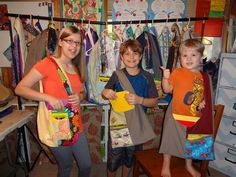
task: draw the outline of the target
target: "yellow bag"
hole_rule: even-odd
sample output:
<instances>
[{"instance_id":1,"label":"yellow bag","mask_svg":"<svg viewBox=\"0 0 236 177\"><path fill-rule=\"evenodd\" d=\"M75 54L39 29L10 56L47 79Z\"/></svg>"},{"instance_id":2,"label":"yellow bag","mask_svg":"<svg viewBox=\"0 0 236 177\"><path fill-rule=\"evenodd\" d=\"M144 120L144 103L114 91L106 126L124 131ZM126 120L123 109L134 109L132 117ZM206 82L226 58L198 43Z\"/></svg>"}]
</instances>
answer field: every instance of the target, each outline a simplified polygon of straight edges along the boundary
<instances>
[{"instance_id":1,"label":"yellow bag","mask_svg":"<svg viewBox=\"0 0 236 177\"><path fill-rule=\"evenodd\" d=\"M60 111L60 112L52 110L48 110L47 106L46 106L45 102L39 102L37 118L37 122L38 134L40 141L44 144L50 147L57 147L61 144L61 140L70 140L72 136L70 129L69 121L69 117L68 113L64 111ZM41 80L40 82L40 92L44 93L43 92L43 88Z\"/></svg>"}]
</instances>

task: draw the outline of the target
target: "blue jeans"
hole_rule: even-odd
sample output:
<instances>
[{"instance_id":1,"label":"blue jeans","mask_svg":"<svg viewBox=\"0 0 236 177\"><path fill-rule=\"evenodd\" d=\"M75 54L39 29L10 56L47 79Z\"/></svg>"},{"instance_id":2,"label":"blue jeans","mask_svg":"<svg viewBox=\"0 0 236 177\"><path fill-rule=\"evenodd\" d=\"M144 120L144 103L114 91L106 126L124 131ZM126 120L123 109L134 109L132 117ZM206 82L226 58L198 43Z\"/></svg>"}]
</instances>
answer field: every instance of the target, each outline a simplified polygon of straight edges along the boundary
<instances>
[{"instance_id":1,"label":"blue jeans","mask_svg":"<svg viewBox=\"0 0 236 177\"><path fill-rule=\"evenodd\" d=\"M79 136L79 137L78 141L71 146L67 146L53 147L50 148L52 153L54 156L58 164L58 177L70 177L71 170L73 166L73 155L75 158L79 171L78 173L79 177L89 177L91 168L91 161L88 147L88 143L84 132L82 132Z\"/></svg>"}]
</instances>

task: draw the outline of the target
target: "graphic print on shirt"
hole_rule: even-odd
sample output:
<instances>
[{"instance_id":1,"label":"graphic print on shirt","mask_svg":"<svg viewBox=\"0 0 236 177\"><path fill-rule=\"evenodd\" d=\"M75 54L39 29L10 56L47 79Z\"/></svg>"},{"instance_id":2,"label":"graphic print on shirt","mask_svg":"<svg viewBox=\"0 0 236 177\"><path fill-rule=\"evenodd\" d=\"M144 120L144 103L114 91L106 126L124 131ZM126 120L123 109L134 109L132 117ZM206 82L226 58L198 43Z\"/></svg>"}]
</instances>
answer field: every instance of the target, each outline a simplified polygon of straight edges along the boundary
<instances>
[{"instance_id":1,"label":"graphic print on shirt","mask_svg":"<svg viewBox=\"0 0 236 177\"><path fill-rule=\"evenodd\" d=\"M198 106L202 101L204 98L204 93L203 80L196 77L196 78L193 79L193 90L186 93L183 100L184 105L188 106L189 107L189 111L191 115L192 116L187 115L173 114L175 120L185 126L190 127L194 125L200 118L200 111L198 110Z\"/></svg>"}]
</instances>

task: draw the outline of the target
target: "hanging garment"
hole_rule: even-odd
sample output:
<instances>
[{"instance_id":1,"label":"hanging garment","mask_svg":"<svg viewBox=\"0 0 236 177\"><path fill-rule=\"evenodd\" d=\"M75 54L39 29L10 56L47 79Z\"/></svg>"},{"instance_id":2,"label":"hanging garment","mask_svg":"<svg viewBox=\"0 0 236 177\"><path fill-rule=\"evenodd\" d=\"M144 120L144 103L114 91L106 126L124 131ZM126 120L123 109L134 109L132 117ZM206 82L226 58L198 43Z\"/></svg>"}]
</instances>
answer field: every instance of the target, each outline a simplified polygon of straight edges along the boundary
<instances>
[{"instance_id":1,"label":"hanging garment","mask_svg":"<svg viewBox=\"0 0 236 177\"><path fill-rule=\"evenodd\" d=\"M168 26L164 26L161 33L158 38L160 40L158 40L160 44L161 53L163 66L166 67L168 58L168 49L170 45L171 41L171 34L169 29Z\"/></svg>"},{"instance_id":2,"label":"hanging garment","mask_svg":"<svg viewBox=\"0 0 236 177\"><path fill-rule=\"evenodd\" d=\"M154 37L155 35L158 40L159 36L155 26L151 26L150 29L150 33L154 35Z\"/></svg>"},{"instance_id":3,"label":"hanging garment","mask_svg":"<svg viewBox=\"0 0 236 177\"><path fill-rule=\"evenodd\" d=\"M57 40L57 32L55 28L50 25L49 24L48 30L48 34L46 43L47 47L46 48L51 56L52 53L53 55L54 50L55 51Z\"/></svg>"},{"instance_id":4,"label":"hanging garment","mask_svg":"<svg viewBox=\"0 0 236 177\"><path fill-rule=\"evenodd\" d=\"M105 86L107 81L112 74L118 67L119 70L120 65L117 66L116 64L119 63L119 57L117 57L118 53L118 50L120 42L118 39L114 40L109 36L104 33L101 33L101 35L99 39L91 51L88 64L88 82L87 87L88 95L88 99L90 102L94 102L100 104L109 104L108 100L104 100L101 95L101 93Z\"/></svg>"},{"instance_id":5,"label":"hanging garment","mask_svg":"<svg viewBox=\"0 0 236 177\"><path fill-rule=\"evenodd\" d=\"M51 40L56 38L54 37L50 37L49 29L46 29L41 33L34 39L33 40L30 44L29 48L28 49L28 54L26 59L26 63L27 63L25 67L25 73L29 72L32 67L39 61L43 58L50 54L46 52L50 50L45 48L49 45L46 45L47 39L47 38L51 39L49 41L52 43L54 43L53 45L51 44L51 46L55 46L55 45L57 41ZM55 48L51 48L51 50L55 50Z\"/></svg>"},{"instance_id":6,"label":"hanging garment","mask_svg":"<svg viewBox=\"0 0 236 177\"><path fill-rule=\"evenodd\" d=\"M191 39L192 38L192 34L193 32L190 26L189 27L189 22L188 24L182 27L181 32L181 41L186 41L184 40Z\"/></svg>"},{"instance_id":7,"label":"hanging garment","mask_svg":"<svg viewBox=\"0 0 236 177\"><path fill-rule=\"evenodd\" d=\"M29 24L24 25L24 30L25 30L30 33L34 36L37 36L39 33L35 27L28 23Z\"/></svg>"},{"instance_id":8,"label":"hanging garment","mask_svg":"<svg viewBox=\"0 0 236 177\"><path fill-rule=\"evenodd\" d=\"M143 32L143 26L142 28L141 24L137 25L137 26L134 33L134 38L137 39Z\"/></svg>"},{"instance_id":9,"label":"hanging garment","mask_svg":"<svg viewBox=\"0 0 236 177\"><path fill-rule=\"evenodd\" d=\"M172 37L171 46L169 48L168 55L168 59L167 63L166 68L170 69L170 71L174 70L176 67L179 55L179 48L181 41L180 31L178 26L177 23L174 23L171 27Z\"/></svg>"},{"instance_id":10,"label":"hanging garment","mask_svg":"<svg viewBox=\"0 0 236 177\"><path fill-rule=\"evenodd\" d=\"M143 54L141 63L141 67L145 70L149 72L153 75L154 79L160 80L162 75L160 68L161 65L162 67L162 62L160 48L159 44L157 40L156 36L152 35L152 34L147 32L143 32L137 39L141 45L142 47L142 52Z\"/></svg>"},{"instance_id":11,"label":"hanging garment","mask_svg":"<svg viewBox=\"0 0 236 177\"><path fill-rule=\"evenodd\" d=\"M20 50L19 55L20 53L19 58L21 64L20 67L21 67L20 70L22 72L21 75L23 75L24 70L25 66L25 63L27 55L26 40L25 41L24 29L21 21L19 17L17 17L14 22L14 27L18 36L19 40L19 47L18 49Z\"/></svg>"},{"instance_id":12,"label":"hanging garment","mask_svg":"<svg viewBox=\"0 0 236 177\"><path fill-rule=\"evenodd\" d=\"M87 66L89 59L90 53L95 44L98 40L98 36L96 31L95 31L91 28L90 28L86 31L85 36L85 46L86 54L85 52L86 58L86 66Z\"/></svg>"},{"instance_id":13,"label":"hanging garment","mask_svg":"<svg viewBox=\"0 0 236 177\"><path fill-rule=\"evenodd\" d=\"M35 24L35 28L36 26L37 28L41 33L43 31L42 27L40 23L39 18L38 20Z\"/></svg>"},{"instance_id":14,"label":"hanging garment","mask_svg":"<svg viewBox=\"0 0 236 177\"><path fill-rule=\"evenodd\" d=\"M202 74L204 87L204 99L206 103L205 107L202 110L202 115L199 121L192 127L188 127L187 130L187 134L213 134L213 104L212 93L213 93L211 80L208 74L204 72L200 73Z\"/></svg>"},{"instance_id":15,"label":"hanging garment","mask_svg":"<svg viewBox=\"0 0 236 177\"><path fill-rule=\"evenodd\" d=\"M14 64L16 69L13 69L12 72L13 76L12 85L14 88L17 84L19 80L20 81L23 76L22 65L21 59L20 55L21 57L20 42L19 35L16 34L14 37L14 45L13 54L15 61L16 62L12 62L12 68L14 68Z\"/></svg>"}]
</instances>

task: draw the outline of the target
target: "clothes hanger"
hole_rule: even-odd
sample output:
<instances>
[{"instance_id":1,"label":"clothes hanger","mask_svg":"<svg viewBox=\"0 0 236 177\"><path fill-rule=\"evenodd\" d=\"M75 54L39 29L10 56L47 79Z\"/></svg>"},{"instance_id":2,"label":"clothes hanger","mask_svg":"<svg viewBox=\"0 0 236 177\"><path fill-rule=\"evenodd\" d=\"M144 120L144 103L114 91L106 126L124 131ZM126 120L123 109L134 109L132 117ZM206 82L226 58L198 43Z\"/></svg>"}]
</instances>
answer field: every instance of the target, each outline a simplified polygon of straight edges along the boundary
<instances>
[{"instance_id":1,"label":"clothes hanger","mask_svg":"<svg viewBox=\"0 0 236 177\"><path fill-rule=\"evenodd\" d=\"M53 16L51 16L51 21L49 23L48 27L53 29L56 30L55 24L53 20Z\"/></svg>"},{"instance_id":2,"label":"clothes hanger","mask_svg":"<svg viewBox=\"0 0 236 177\"><path fill-rule=\"evenodd\" d=\"M139 23L138 23L136 28L134 32L134 37L136 38L140 36L143 32L143 29L141 24L141 20L139 20Z\"/></svg>"},{"instance_id":3,"label":"clothes hanger","mask_svg":"<svg viewBox=\"0 0 236 177\"><path fill-rule=\"evenodd\" d=\"M38 19L36 23L35 24L35 25L39 30L41 33L43 31L42 27L40 23L39 17L38 15Z\"/></svg>"},{"instance_id":4,"label":"clothes hanger","mask_svg":"<svg viewBox=\"0 0 236 177\"><path fill-rule=\"evenodd\" d=\"M160 34L158 39L161 40L163 39L160 39L161 37L169 35L170 34L166 34L166 33L170 33L169 30L169 28L167 24L168 24L169 16L167 16L166 21L161 31L161 34Z\"/></svg>"}]
</instances>

